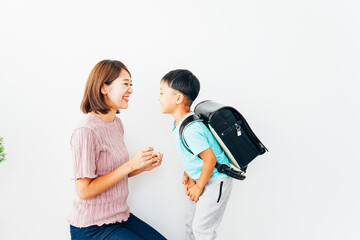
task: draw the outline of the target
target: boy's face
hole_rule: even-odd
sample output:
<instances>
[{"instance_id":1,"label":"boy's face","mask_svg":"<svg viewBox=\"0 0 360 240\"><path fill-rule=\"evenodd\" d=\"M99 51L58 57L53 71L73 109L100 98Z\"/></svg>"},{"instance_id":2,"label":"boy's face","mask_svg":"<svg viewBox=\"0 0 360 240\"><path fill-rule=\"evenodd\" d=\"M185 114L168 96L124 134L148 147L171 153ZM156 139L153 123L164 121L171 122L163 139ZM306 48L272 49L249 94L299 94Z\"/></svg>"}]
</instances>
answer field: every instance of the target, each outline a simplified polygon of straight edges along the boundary
<instances>
[{"instance_id":1,"label":"boy's face","mask_svg":"<svg viewBox=\"0 0 360 240\"><path fill-rule=\"evenodd\" d=\"M171 88L168 85L165 81L161 81L160 86L160 94L159 99L158 97L161 107L161 112L170 114L173 113L173 112L177 105L176 103L178 96L177 96L179 92L178 91Z\"/></svg>"}]
</instances>

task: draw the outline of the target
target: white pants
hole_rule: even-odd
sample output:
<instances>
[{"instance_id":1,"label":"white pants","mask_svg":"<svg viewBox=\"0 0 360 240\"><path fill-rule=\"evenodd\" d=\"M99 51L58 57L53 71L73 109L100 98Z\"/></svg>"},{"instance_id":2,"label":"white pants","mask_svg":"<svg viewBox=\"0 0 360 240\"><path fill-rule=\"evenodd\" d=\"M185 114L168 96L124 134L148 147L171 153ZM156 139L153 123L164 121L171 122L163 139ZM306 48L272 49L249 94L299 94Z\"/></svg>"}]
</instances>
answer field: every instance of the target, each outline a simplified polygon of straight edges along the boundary
<instances>
[{"instance_id":1,"label":"white pants","mask_svg":"<svg viewBox=\"0 0 360 240\"><path fill-rule=\"evenodd\" d=\"M210 178L206 185L205 184L204 190L197 203L193 202L188 196L187 205L187 211L185 219L186 226L185 239L188 240L212 240L216 238L216 230L219 225L221 221L230 195L232 188L232 178L228 177L224 178Z\"/></svg>"}]
</instances>

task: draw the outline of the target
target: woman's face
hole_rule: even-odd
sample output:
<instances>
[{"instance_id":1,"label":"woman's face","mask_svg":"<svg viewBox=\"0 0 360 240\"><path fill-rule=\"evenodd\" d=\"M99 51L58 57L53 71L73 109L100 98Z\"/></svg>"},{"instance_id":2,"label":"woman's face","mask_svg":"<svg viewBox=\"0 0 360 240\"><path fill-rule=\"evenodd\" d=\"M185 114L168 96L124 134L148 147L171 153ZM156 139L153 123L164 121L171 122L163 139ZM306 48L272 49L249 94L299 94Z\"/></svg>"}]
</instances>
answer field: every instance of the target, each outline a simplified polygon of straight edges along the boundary
<instances>
[{"instance_id":1,"label":"woman's face","mask_svg":"<svg viewBox=\"0 0 360 240\"><path fill-rule=\"evenodd\" d=\"M125 70L121 70L121 71L118 78L116 79L109 85L104 84L101 90L105 98L105 103L114 110L121 109L127 109L130 95L131 94L133 93L132 85L132 81L130 76L128 72Z\"/></svg>"}]
</instances>

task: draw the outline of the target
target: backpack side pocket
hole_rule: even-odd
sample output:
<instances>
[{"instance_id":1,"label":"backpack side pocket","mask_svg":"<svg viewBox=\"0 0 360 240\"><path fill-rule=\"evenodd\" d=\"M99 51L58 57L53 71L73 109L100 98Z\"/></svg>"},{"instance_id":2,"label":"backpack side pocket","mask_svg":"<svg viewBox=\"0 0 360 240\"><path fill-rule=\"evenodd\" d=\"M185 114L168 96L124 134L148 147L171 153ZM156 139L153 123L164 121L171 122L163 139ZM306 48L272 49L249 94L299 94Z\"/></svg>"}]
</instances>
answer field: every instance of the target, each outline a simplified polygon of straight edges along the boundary
<instances>
[{"instance_id":1,"label":"backpack side pocket","mask_svg":"<svg viewBox=\"0 0 360 240\"><path fill-rule=\"evenodd\" d=\"M218 198L217 203L220 201L222 193L223 181L221 181L220 184L219 194Z\"/></svg>"}]
</instances>

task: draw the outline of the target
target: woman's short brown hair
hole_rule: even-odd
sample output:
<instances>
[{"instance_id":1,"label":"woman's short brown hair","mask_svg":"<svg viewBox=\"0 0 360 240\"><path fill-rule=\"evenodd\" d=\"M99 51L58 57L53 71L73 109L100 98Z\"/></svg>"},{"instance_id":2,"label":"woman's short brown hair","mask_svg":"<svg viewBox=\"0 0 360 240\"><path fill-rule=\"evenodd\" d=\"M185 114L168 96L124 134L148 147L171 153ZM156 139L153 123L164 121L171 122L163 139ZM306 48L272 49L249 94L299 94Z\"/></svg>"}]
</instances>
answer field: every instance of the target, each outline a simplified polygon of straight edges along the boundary
<instances>
[{"instance_id":1,"label":"woman's short brown hair","mask_svg":"<svg viewBox=\"0 0 360 240\"><path fill-rule=\"evenodd\" d=\"M131 76L130 72L127 68L122 62L115 60L103 60L98 63L95 66L92 70L89 76L87 81L83 98L81 105L82 112L87 113L94 111L94 112L99 113L106 114L111 108L106 104L104 100L104 96L101 92L101 89L104 84L110 85L114 80L118 78L122 69L126 70L129 74Z\"/></svg>"}]
</instances>

